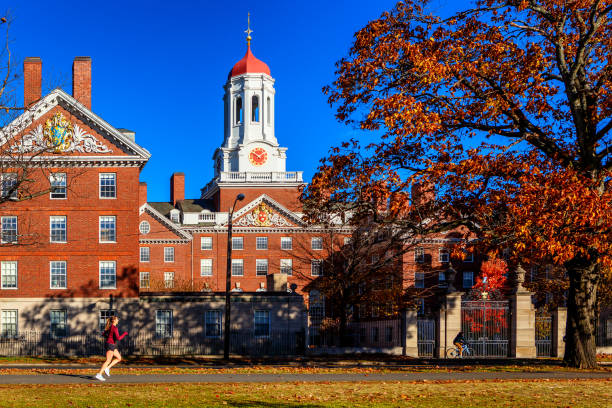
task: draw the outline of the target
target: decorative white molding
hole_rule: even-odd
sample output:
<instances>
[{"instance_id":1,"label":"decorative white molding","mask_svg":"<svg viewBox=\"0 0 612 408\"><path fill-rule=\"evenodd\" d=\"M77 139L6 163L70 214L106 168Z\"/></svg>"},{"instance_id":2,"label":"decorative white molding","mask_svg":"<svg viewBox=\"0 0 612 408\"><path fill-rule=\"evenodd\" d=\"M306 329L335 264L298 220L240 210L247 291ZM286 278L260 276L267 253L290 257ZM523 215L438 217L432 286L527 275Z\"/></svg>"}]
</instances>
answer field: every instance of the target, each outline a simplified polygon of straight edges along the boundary
<instances>
[{"instance_id":1,"label":"decorative white molding","mask_svg":"<svg viewBox=\"0 0 612 408\"><path fill-rule=\"evenodd\" d=\"M112 153L112 150L107 147L101 142L97 140L94 136L88 133L77 124L74 124L71 132L72 138L72 142L65 148L61 150L64 153L76 152L85 153ZM43 127L40 123L37 127L23 137L18 143L14 144L10 147L10 151L14 153L34 153L49 149L49 141L44 137Z\"/></svg>"},{"instance_id":2,"label":"decorative white molding","mask_svg":"<svg viewBox=\"0 0 612 408\"><path fill-rule=\"evenodd\" d=\"M237 225L252 226L262 227L263 226L273 226L278 227L296 225L294 226L305 227L306 225L303 220L278 202L264 193L235 213L233 220L238 220L234 223ZM275 219L277 223L273 223L270 219L271 224L253 221L251 216L247 218L249 219L242 224L241 218L246 215L256 216L252 212L263 203L264 203L282 216ZM283 217L285 218L284 222L279 219ZM269 212L271 216L274 213Z\"/></svg>"},{"instance_id":3,"label":"decorative white molding","mask_svg":"<svg viewBox=\"0 0 612 408\"><path fill-rule=\"evenodd\" d=\"M0 130L0 144L4 144L8 142L30 125L58 105L75 114L78 114L80 119L89 126L99 128L100 131L104 132L110 141L123 147L130 154L134 156L125 159L130 159L135 162L139 162L141 167L150 157L150 153L146 150L124 135L71 96L62 90L58 88L51 92L29 108L23 113L9 124Z\"/></svg>"},{"instance_id":4,"label":"decorative white molding","mask_svg":"<svg viewBox=\"0 0 612 408\"><path fill-rule=\"evenodd\" d=\"M187 232L174 223L147 203L141 206L139 210L139 214L141 215L145 212L147 212L153 217L166 226L172 231L183 238L183 240L187 241L191 241L193 237ZM164 242L166 240L160 239Z\"/></svg>"}]
</instances>

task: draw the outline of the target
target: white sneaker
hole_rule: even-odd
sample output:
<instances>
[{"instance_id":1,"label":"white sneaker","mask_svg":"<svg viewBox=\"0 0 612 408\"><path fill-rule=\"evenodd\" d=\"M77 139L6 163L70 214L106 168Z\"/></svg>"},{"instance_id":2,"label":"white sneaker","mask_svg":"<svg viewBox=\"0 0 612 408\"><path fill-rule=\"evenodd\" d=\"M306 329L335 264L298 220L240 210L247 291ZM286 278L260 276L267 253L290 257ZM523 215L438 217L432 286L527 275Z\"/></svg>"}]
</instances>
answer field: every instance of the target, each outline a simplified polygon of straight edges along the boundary
<instances>
[{"instance_id":1,"label":"white sneaker","mask_svg":"<svg viewBox=\"0 0 612 408\"><path fill-rule=\"evenodd\" d=\"M110 377L109 368L105 368L104 371L107 377Z\"/></svg>"},{"instance_id":2,"label":"white sneaker","mask_svg":"<svg viewBox=\"0 0 612 408\"><path fill-rule=\"evenodd\" d=\"M106 381L104 377L99 373L95 375L95 378L100 381Z\"/></svg>"}]
</instances>

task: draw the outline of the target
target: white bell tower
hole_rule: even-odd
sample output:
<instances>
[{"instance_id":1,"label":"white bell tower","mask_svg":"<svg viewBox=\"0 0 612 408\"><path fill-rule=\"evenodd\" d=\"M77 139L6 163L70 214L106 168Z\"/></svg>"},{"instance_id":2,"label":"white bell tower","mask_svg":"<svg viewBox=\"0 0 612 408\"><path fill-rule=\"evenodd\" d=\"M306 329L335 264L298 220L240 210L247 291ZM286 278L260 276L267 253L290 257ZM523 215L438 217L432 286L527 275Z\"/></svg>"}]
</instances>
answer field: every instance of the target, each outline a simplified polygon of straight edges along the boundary
<instances>
[{"instance_id":1,"label":"white bell tower","mask_svg":"<svg viewBox=\"0 0 612 408\"><path fill-rule=\"evenodd\" d=\"M213 155L215 174L214 178L202 191L202 198L208 198L220 187L225 185L272 186L294 186L302 183L302 172L286 172L286 147L279 146L275 133L275 96L274 81L268 66L254 56L251 50L250 22L247 31L247 51L243 58L235 64L229 74L224 89L224 139L222 144Z\"/></svg>"},{"instance_id":2,"label":"white bell tower","mask_svg":"<svg viewBox=\"0 0 612 408\"><path fill-rule=\"evenodd\" d=\"M263 62L257 59L251 51L251 31L249 26L247 30L247 51L244 57L234 65L228 76L225 86L224 105L224 140L222 146L215 153L215 175L224 172L285 172L286 148L279 147L275 134L274 119L274 101L275 95L274 80L271 76L269 67Z\"/></svg>"}]
</instances>

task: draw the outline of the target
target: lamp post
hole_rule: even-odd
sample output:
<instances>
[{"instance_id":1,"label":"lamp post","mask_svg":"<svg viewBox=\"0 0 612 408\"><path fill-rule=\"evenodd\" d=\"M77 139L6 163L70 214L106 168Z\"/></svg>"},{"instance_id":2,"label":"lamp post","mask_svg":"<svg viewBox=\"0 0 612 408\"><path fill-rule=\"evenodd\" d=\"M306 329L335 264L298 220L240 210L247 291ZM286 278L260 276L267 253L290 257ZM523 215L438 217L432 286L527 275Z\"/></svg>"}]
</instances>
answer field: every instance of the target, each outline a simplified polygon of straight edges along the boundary
<instances>
[{"instance_id":1,"label":"lamp post","mask_svg":"<svg viewBox=\"0 0 612 408\"><path fill-rule=\"evenodd\" d=\"M224 359L229 360L230 344L230 325L231 303L230 299L231 283L231 263L232 241L232 219L235 206L238 201L242 201L245 197L244 194L238 194L233 204L230 208L228 220L227 256L226 275L225 309L224 341Z\"/></svg>"}]
</instances>

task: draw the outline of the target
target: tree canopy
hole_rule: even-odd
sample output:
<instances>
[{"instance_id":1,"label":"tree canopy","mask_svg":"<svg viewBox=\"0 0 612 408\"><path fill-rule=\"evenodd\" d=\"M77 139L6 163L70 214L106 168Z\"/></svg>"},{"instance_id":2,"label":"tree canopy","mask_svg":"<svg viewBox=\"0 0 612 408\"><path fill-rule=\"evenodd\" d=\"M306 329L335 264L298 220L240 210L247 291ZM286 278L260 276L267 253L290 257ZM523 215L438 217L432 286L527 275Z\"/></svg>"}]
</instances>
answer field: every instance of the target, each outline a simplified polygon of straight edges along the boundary
<instances>
[{"instance_id":1,"label":"tree canopy","mask_svg":"<svg viewBox=\"0 0 612 408\"><path fill-rule=\"evenodd\" d=\"M427 220L443 220L448 228L462 224L479 235L481 245L490 250L510 249L510 263L546 261L566 269L569 278L568 327L565 361L573 365L587 367L595 365L594 306L602 273L612 265L612 114L611 80L612 4L609 0L532 0L518 1L478 0L469 8L444 19L429 12L427 2L405 0L357 32L348 56L337 62L336 80L325 90L339 120L382 135L373 141L350 140L331 151L304 194L308 199L325 203L386 203L386 214L399 225L419 212ZM424 209L423 202L409 197L413 185L432 186L435 198ZM372 206L359 205L356 211L372 212Z\"/></svg>"}]
</instances>

